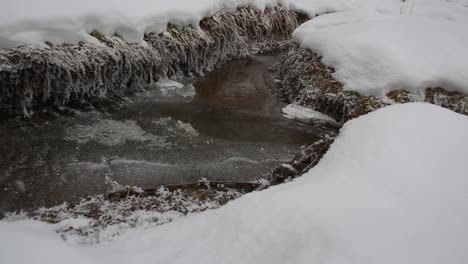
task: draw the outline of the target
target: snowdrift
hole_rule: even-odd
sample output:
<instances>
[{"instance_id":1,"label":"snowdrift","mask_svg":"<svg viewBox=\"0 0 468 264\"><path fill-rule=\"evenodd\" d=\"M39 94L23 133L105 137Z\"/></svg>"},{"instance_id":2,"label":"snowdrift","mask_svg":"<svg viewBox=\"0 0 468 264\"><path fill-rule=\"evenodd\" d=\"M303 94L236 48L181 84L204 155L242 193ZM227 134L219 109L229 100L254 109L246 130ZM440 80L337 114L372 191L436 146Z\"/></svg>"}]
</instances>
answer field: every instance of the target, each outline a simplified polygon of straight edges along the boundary
<instances>
[{"instance_id":1,"label":"snowdrift","mask_svg":"<svg viewBox=\"0 0 468 264\"><path fill-rule=\"evenodd\" d=\"M356 92L360 95L379 98L380 102L360 103L361 99L345 94L345 101L329 97L327 92L320 101L340 101L332 105L336 114L325 112L326 103L314 108L339 120L346 120L360 114L342 114L352 108L361 108L358 113L366 113L390 102L428 101L462 113L468 113L468 63L468 52L465 47L468 42L468 0L439 1L435 0L204 0L147 1L103 0L98 2L87 0L47 0L43 1L19 0L5 0L0 11L0 109L19 114L29 115L34 108L55 107L78 102L88 102L97 99L120 97L168 75L197 75L228 59L247 55L246 42L258 42L266 37L272 42L288 39L299 23L287 23L293 20L303 21L321 14L295 31L294 40L302 46L321 56L321 63L334 69L333 78L342 84L345 91ZM266 46L258 45L255 50L268 50ZM297 100L289 102L309 106ZM398 94L388 95L392 91L403 91ZM206 30L206 20L211 28ZM222 19L231 14L231 19ZM461 94L448 94L455 91Z\"/></svg>"}]
</instances>

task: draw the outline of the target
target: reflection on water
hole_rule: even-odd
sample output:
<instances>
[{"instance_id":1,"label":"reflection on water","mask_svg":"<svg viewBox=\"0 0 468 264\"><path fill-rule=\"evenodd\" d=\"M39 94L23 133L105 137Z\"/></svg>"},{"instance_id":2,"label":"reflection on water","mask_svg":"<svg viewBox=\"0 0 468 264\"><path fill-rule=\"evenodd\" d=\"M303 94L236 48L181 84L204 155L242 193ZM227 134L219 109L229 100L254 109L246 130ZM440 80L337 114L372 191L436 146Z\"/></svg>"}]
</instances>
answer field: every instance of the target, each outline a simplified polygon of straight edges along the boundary
<instances>
[{"instance_id":1,"label":"reflection on water","mask_svg":"<svg viewBox=\"0 0 468 264\"><path fill-rule=\"evenodd\" d=\"M197 94L195 97L194 102L215 111L235 111L241 113L247 113L268 116L276 114L271 108L278 104L275 96L271 94L268 84L270 77L265 70L265 65L274 63L276 57L269 57L265 56L252 59L229 63L222 68L222 70L215 71L205 77L198 80L195 83Z\"/></svg>"},{"instance_id":2,"label":"reflection on water","mask_svg":"<svg viewBox=\"0 0 468 264\"><path fill-rule=\"evenodd\" d=\"M81 197L106 191L103 179L107 176L123 184L151 187L155 185L193 181L201 178L231 180L251 180L264 174L279 163L291 159L301 145L309 143L328 130L304 125L283 118L280 113L282 105L272 93L270 88L272 81L267 69L278 60L278 56L257 56L250 59L232 62L195 81L182 86L163 82L147 92L136 95L121 109L107 113L94 111L90 112L76 112L72 117L66 117L52 114L35 116L33 121L3 120L0 124L0 210L48 206L66 201L73 202Z\"/></svg>"}]
</instances>

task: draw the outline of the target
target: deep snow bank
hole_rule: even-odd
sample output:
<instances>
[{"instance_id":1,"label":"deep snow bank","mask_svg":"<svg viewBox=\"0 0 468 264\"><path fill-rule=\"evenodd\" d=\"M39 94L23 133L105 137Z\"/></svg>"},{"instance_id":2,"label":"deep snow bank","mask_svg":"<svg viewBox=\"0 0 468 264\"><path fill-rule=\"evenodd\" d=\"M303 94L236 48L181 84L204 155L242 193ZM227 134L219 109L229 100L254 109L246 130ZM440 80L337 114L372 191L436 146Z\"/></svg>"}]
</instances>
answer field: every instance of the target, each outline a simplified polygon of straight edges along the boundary
<instances>
[{"instance_id":1,"label":"deep snow bank","mask_svg":"<svg viewBox=\"0 0 468 264\"><path fill-rule=\"evenodd\" d=\"M32 107L60 106L70 103L81 104L105 98L122 97L127 93L142 89L162 78L199 75L230 59L242 57L257 52L265 51L278 46L278 42L289 39L293 30L306 18L298 13L279 8L267 9L262 12L257 12L250 8L241 8L232 13L223 11L201 21L198 29L191 26L168 25L168 32L158 34L152 33L145 36L146 45L128 43L116 36L106 36L94 30L91 34L99 41L99 45L91 43L81 43L77 45L54 45L50 43L44 46L29 45L7 50L0 50L0 109L5 109L15 113L22 112L27 116Z\"/></svg>"},{"instance_id":2,"label":"deep snow bank","mask_svg":"<svg viewBox=\"0 0 468 264\"><path fill-rule=\"evenodd\" d=\"M304 24L295 31L293 38L304 47L323 56L322 62L336 70L333 74L334 78L344 84L344 89L358 92L363 95L371 95L384 98L389 91L404 89L413 93L423 92L427 88L435 88L440 87L450 91L458 91L468 95L468 51L466 47L468 43L468 10L466 1L413 0L409 1L388 1L360 0L361 6L350 11L321 16Z\"/></svg>"},{"instance_id":3,"label":"deep snow bank","mask_svg":"<svg viewBox=\"0 0 468 264\"><path fill-rule=\"evenodd\" d=\"M468 183L466 158L468 154L468 117L428 104L415 103L387 107L349 122L343 127L342 132L320 163L304 176L290 183L274 187L262 192L249 194L217 210L204 213L157 228L136 230L115 240L110 244L86 248L60 243L50 227L25 221L8 223L0 221L0 256L8 263L24 263L37 262L39 255L42 263L122 263L150 261L154 263L231 263L407 263L466 263L468 259L466 248L468 244ZM20 252L18 248L31 248ZM36 250L37 244L41 245L40 251Z\"/></svg>"}]
</instances>

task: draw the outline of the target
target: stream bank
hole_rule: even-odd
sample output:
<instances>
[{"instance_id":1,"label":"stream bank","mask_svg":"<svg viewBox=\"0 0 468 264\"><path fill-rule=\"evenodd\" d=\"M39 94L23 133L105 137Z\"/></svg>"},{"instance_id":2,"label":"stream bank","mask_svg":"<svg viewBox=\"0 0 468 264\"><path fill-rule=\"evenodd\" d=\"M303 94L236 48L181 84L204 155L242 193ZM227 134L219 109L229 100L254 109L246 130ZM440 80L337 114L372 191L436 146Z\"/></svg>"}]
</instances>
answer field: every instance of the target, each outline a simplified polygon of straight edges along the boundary
<instances>
[{"instance_id":1,"label":"stream bank","mask_svg":"<svg viewBox=\"0 0 468 264\"><path fill-rule=\"evenodd\" d=\"M7 63L0 71L4 82L0 87L9 87L3 94L4 110L29 116L35 111L34 122L2 122L5 137L1 138L5 156L1 162L3 174L0 186L2 190L0 209L7 210L57 205L65 201L75 203L82 197L106 192L107 188L103 183L108 177L122 184L142 188L185 182L192 182L200 179L250 182L258 178L265 178L272 167L277 166L269 176L269 184L279 184L302 174L317 164L332 143L337 127L314 123L304 124L284 119L279 112L283 106L270 91L273 81L270 76L265 78L265 71L277 61L278 57L269 55L231 62L191 83L190 77L201 75L232 59L273 50L285 41L303 17L293 11L269 10L263 14L240 9L237 14L221 13L215 17L226 22L220 30L212 17L201 22L202 29L209 33L208 39L192 28L169 25L169 35L147 36L148 47L141 47L122 42L118 37L104 37L98 32L91 33L108 47L97 47L82 44L73 47L52 45L48 48L34 51L32 63L24 58L32 47L26 47L0 54ZM342 123L389 104L377 98L362 96L354 92L343 91L342 85L332 78L334 70L323 65L319 55L293 45L288 53L276 67L280 94L290 102L316 109ZM425 100L462 113L467 113L466 97L437 88L430 89L424 98L398 91L387 95L396 102ZM243 194L209 193L208 201L216 203L199 210L215 208ZM182 195L191 204L203 203L207 200L186 198L185 194L168 195L155 190L154 195L174 199ZM117 201L134 205L132 199L141 195L128 188L123 190L132 193ZM69 113L67 117L41 114L43 107ZM97 110L103 102L117 102L117 109ZM178 83L163 80L168 76L182 81ZM71 105L80 109L87 107L93 111L76 111ZM96 204L106 204L108 200L98 198ZM288 162L300 147L301 151L292 161ZM126 207L121 210L132 210L136 207ZM156 201L149 199L147 205Z\"/></svg>"},{"instance_id":2,"label":"stream bank","mask_svg":"<svg viewBox=\"0 0 468 264\"><path fill-rule=\"evenodd\" d=\"M326 122L314 122L307 124L285 118L281 113L284 104L273 93L274 80L269 68L281 59L281 52L232 61L193 81L187 79L181 83L170 81L160 81L151 88L131 96L118 108L84 111L63 107L61 112L69 115L51 113L33 116L33 120L15 119L6 119L0 122L0 147L3 154L0 158L0 209L7 210L25 209L56 205L65 202L76 203L83 197L108 191L109 186L104 183L107 177L124 185L151 188L162 185L195 182L201 179L244 182L266 177L273 167L290 160L301 146L314 142L326 135L336 135L337 127Z\"/></svg>"}]
</instances>

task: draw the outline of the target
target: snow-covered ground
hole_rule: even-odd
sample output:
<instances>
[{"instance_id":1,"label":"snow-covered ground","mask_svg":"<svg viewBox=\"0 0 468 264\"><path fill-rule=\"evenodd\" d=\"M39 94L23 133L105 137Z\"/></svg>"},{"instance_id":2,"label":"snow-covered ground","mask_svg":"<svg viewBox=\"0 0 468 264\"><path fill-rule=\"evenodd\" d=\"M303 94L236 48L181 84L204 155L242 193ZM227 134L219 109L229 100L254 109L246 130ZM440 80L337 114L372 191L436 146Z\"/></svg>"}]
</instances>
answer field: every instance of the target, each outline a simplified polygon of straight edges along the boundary
<instances>
[{"instance_id":1,"label":"snow-covered ground","mask_svg":"<svg viewBox=\"0 0 468 264\"><path fill-rule=\"evenodd\" d=\"M0 259L2 263L145 263L355 263L363 264L388 263L426 263L468 263L468 183L466 158L468 154L468 117L429 104L413 103L387 107L349 122L343 128L341 133L319 164L308 173L295 181L246 195L217 210L209 211L188 217L163 226L150 228L138 227L108 243L86 247L63 241L54 233L54 226L30 221L0 222Z\"/></svg>"},{"instance_id":2,"label":"snow-covered ground","mask_svg":"<svg viewBox=\"0 0 468 264\"><path fill-rule=\"evenodd\" d=\"M48 41L56 44L86 42L100 44L90 33L95 30L107 36L117 34L128 42L144 44L143 35L150 32L159 33L165 31L168 23L198 25L201 19L212 15L222 10L231 11L240 6L250 6L260 10L280 4L286 8L304 12L312 16L325 14L301 26L294 34L295 41L323 56L323 63L336 69L334 77L345 85L345 89L354 90L366 95L373 95L383 98L389 90L404 89L414 92L420 92L429 87L439 87L468 94L468 52L466 48L468 41L468 0L285 0L175 0L171 1L159 0L103 0L99 1L85 0L45 0L41 1L25 0L3 0L0 9L0 48L10 48L23 44L40 44Z\"/></svg>"},{"instance_id":3,"label":"snow-covered ground","mask_svg":"<svg viewBox=\"0 0 468 264\"><path fill-rule=\"evenodd\" d=\"M357 91L364 95L372 95L383 98L391 90L403 89L416 93L428 88L440 87L452 91L458 91L468 94L468 51L468 1L414 0L403 1L384 0L380 1L362 0L360 8L355 8L350 11L321 16L306 23L298 28L293 35L294 40L322 56L324 64L335 68L334 78L345 85L345 89Z\"/></svg>"}]
</instances>

